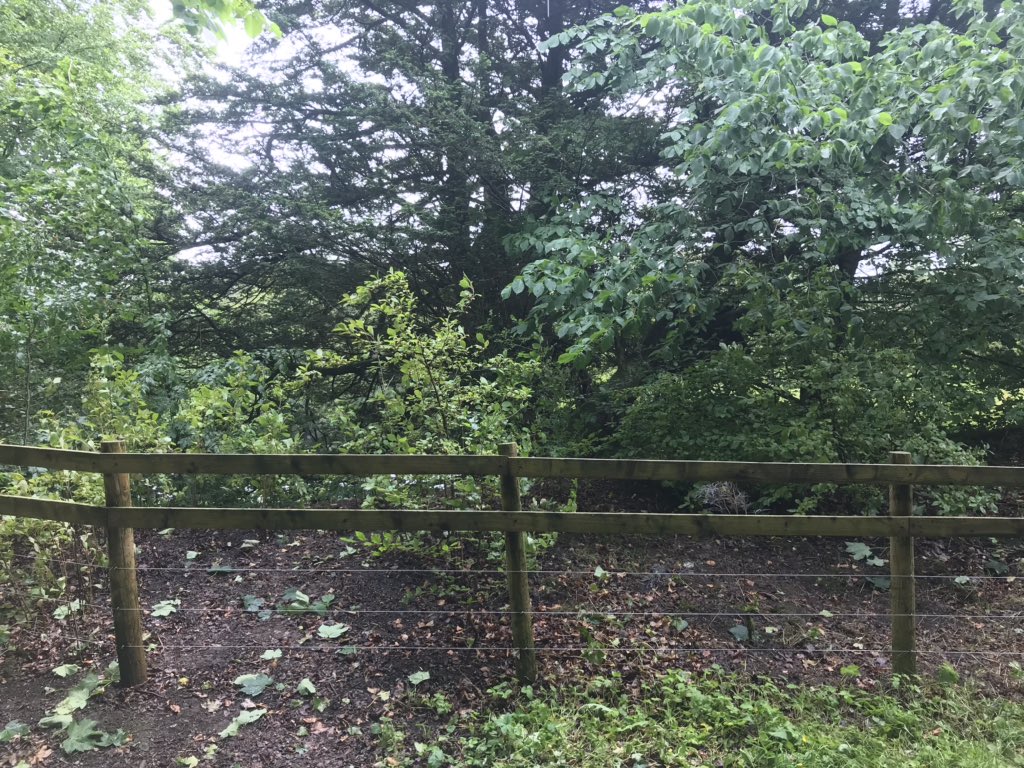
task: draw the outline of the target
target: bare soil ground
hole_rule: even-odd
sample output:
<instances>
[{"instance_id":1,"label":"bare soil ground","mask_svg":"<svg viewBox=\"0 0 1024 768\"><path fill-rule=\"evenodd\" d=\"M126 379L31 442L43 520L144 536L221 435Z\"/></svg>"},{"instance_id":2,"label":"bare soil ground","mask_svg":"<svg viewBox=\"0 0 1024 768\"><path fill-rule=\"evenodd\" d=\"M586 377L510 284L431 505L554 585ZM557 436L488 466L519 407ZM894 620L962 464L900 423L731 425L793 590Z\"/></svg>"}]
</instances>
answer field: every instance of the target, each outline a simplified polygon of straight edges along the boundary
<instances>
[{"instance_id":1,"label":"bare soil ground","mask_svg":"<svg viewBox=\"0 0 1024 768\"><path fill-rule=\"evenodd\" d=\"M164 617L144 615L151 677L144 685L128 690L110 686L74 715L97 721L99 729L127 733L124 745L68 755L60 747L65 734L35 727L89 669L102 672L116 656L102 570L69 566L69 597L83 601L84 611L57 621L53 605L41 601L34 622L16 625L7 646L0 646L0 726L15 720L31 726L30 733L0 744L0 765L168 767L195 763L206 766L393 766L394 730L425 743L481 714L490 687L512 680L513 661L499 539L459 536L440 542L452 550L443 558L398 538L380 555L331 533L138 532L141 598L147 611L162 601L179 600L176 611ZM700 671L716 664L746 675L794 682L839 683L843 667L859 666L855 684L871 689L888 676L889 596L883 579L887 569L852 559L843 540L805 539L735 540L639 537L607 538L564 535L539 555L531 581L542 686L561 686L615 672L634 685L667 668ZM918 542L921 671L930 675L944 662L997 693L1010 686L1012 661L1024 661L1024 580L1018 570L1024 552L1014 542ZM662 507L659 498L622 498L595 486L581 494L580 508ZM334 599L318 613L273 611L296 600L293 590ZM261 709L267 712L232 738L218 735L240 712ZM274 679L260 695L246 695L234 681L246 674L264 674ZM0 595L0 605L24 605L32 600L25 593ZM53 668L72 662L84 670L63 680ZM319 635L323 624L349 627L336 639ZM866 541L877 557L886 558L886 542ZM409 675L429 671L429 678L414 685ZM316 693L298 689L307 678Z\"/></svg>"}]
</instances>

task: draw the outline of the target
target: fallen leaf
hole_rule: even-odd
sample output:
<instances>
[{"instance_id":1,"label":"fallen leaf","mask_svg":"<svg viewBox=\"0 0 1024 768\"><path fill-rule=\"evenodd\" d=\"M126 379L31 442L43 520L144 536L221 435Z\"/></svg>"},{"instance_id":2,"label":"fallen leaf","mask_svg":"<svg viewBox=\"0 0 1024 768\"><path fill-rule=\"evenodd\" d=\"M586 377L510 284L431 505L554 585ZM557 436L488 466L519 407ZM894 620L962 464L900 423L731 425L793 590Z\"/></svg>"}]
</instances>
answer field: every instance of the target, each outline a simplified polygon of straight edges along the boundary
<instances>
[{"instance_id":1,"label":"fallen leaf","mask_svg":"<svg viewBox=\"0 0 1024 768\"><path fill-rule=\"evenodd\" d=\"M265 709L250 710L243 711L229 723L227 727L219 733L220 738L227 738L237 736L241 726L250 724L260 719L268 711Z\"/></svg>"},{"instance_id":2,"label":"fallen leaf","mask_svg":"<svg viewBox=\"0 0 1024 768\"><path fill-rule=\"evenodd\" d=\"M52 749L44 745L40 747L30 761L33 765L41 763L53 754Z\"/></svg>"}]
</instances>

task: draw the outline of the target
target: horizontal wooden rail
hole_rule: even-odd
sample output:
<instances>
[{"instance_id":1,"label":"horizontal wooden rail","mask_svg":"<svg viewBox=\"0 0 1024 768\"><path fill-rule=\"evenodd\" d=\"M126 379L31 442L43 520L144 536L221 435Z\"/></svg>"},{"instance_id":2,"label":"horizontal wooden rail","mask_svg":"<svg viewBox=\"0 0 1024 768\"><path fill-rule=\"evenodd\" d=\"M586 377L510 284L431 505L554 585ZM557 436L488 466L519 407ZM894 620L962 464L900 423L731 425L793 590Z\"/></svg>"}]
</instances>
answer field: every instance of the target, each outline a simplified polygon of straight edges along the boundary
<instances>
[{"instance_id":1,"label":"horizontal wooden rail","mask_svg":"<svg viewBox=\"0 0 1024 768\"><path fill-rule=\"evenodd\" d=\"M104 472L110 456L99 453L84 451L0 444L0 466L40 467L52 470L65 470L91 472Z\"/></svg>"},{"instance_id":2,"label":"horizontal wooden rail","mask_svg":"<svg viewBox=\"0 0 1024 768\"><path fill-rule=\"evenodd\" d=\"M289 454L183 454L179 453L111 454L6 445L0 445L0 465L5 465L102 473L213 475L339 475L365 476L398 474L419 475L498 475L507 469L507 459L501 456L459 455Z\"/></svg>"},{"instance_id":3,"label":"horizontal wooden rail","mask_svg":"<svg viewBox=\"0 0 1024 768\"><path fill-rule=\"evenodd\" d=\"M895 530L892 521L883 518L768 516L638 513L598 513L512 512L500 510L409 510L320 509L180 508L173 509L155 508L109 509L109 525L139 528L242 529L313 529L343 531L468 531L547 532L607 534L678 534L696 536L716 535L729 536L888 536Z\"/></svg>"},{"instance_id":4,"label":"horizontal wooden rail","mask_svg":"<svg viewBox=\"0 0 1024 768\"><path fill-rule=\"evenodd\" d=\"M916 673L916 630L914 577L914 538L1002 536L1024 537L1024 518L913 516L913 485L1024 487L1024 467L990 467L910 464L910 453L892 453L889 464L832 464L681 461L517 457L515 445L502 445L502 455L481 456L304 454L296 455L180 454L121 454L122 443L105 443L103 453L5 445L0 445L0 465L103 473L106 493L106 506L0 495L0 514L104 526L108 531L112 601L119 662L127 685L146 680L146 659L142 649L141 607L138 596L133 528L152 528L372 531L504 531L513 635L520 682L532 683L536 676L536 660L530 612L531 598L526 572L525 537L526 533L627 534L750 537L755 536L889 538L892 587L892 663L895 674ZM299 475L487 475L501 477L503 510L435 510L212 508L131 507L130 474ZM887 485L890 489L890 514L886 517L521 511L518 477L695 482L729 481L761 485L784 484Z\"/></svg>"},{"instance_id":5,"label":"horizontal wooden rail","mask_svg":"<svg viewBox=\"0 0 1024 768\"><path fill-rule=\"evenodd\" d=\"M195 508L134 508L109 510L109 525L142 528L223 528L310 529L344 531L490 531L551 532L590 534L675 534L697 536L778 536L877 537L904 535L927 538L994 536L1024 536L1024 518L980 517L919 517L898 521L883 517L685 514L672 513L514 512L499 510L424 510Z\"/></svg>"},{"instance_id":6,"label":"horizontal wooden rail","mask_svg":"<svg viewBox=\"0 0 1024 768\"><path fill-rule=\"evenodd\" d=\"M226 454L110 454L0 444L0 466L6 465L115 474L308 475L504 475L533 478L577 478L695 482L728 481L765 485L784 484L890 485L897 484L1008 487L1024 487L1024 467L937 465L770 463L747 462L507 457L498 455L456 455Z\"/></svg>"},{"instance_id":7,"label":"horizontal wooden rail","mask_svg":"<svg viewBox=\"0 0 1024 768\"><path fill-rule=\"evenodd\" d=\"M124 528L157 528L376 531L469 531L556 532L590 534L643 534L709 536L885 537L903 534L925 538L992 536L1024 536L1024 518L982 517L918 517L896 520L886 517L686 514L668 513L516 512L500 510L415 510L218 508L106 507L0 495L0 514Z\"/></svg>"},{"instance_id":8,"label":"horizontal wooden rail","mask_svg":"<svg viewBox=\"0 0 1024 768\"><path fill-rule=\"evenodd\" d=\"M898 484L1024 487L1024 467L965 466L955 465L832 464L732 462L724 461L674 461L607 459L529 458L510 459L512 472L517 476L535 478L587 478L613 480L648 480L698 482L727 481L757 484L792 484L883 485Z\"/></svg>"},{"instance_id":9,"label":"horizontal wooden rail","mask_svg":"<svg viewBox=\"0 0 1024 768\"><path fill-rule=\"evenodd\" d=\"M88 525L107 526L107 509L103 507L72 502L48 500L5 495L0 495L0 515L15 516Z\"/></svg>"}]
</instances>

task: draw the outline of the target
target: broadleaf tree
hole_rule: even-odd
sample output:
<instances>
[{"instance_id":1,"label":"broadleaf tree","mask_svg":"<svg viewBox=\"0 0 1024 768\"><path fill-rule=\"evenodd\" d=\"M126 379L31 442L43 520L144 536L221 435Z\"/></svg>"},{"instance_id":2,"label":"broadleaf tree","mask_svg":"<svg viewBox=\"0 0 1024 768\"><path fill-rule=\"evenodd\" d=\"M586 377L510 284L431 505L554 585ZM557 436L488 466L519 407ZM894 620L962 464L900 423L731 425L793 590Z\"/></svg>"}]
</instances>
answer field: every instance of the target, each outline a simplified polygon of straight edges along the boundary
<instances>
[{"instance_id":1,"label":"broadleaf tree","mask_svg":"<svg viewBox=\"0 0 1024 768\"><path fill-rule=\"evenodd\" d=\"M156 72L188 59L188 49L170 36L158 39L148 20L148 4L134 0L105 3L10 0L0 5L0 228L3 253L0 266L0 361L7 374L0 383L0 434L32 440L32 413L76 398L89 366L88 349L106 344L111 322L119 318L146 317L152 309L147 300L156 255L150 226L160 205L152 180L159 176L157 159L149 143L155 99L167 89Z\"/></svg>"},{"instance_id":2,"label":"broadleaf tree","mask_svg":"<svg viewBox=\"0 0 1024 768\"><path fill-rule=\"evenodd\" d=\"M536 302L524 328L544 328L562 341L562 362L609 371L622 387L641 386L666 374L686 386L702 379L712 400L715 380L745 373L718 394L733 404L752 397L751 414L777 412L780 424L813 424L815 433L795 452L809 459L878 459L883 450L928 430L934 451L956 452L947 436L992 417L994 404L1012 405L1021 367L1019 338L1024 270L1019 213L1022 176L1022 8L1005 2L997 14L963 7L956 29L938 22L891 30L875 45L851 24L827 14L813 20L799 3L705 1L642 14L623 8L569 34L582 53L567 76L571 87L584 92L602 84L608 112L634 108L661 124L660 164L649 185L624 176L604 194L567 202L510 243L539 257L505 288L505 295L531 294ZM903 402L903 427L870 429L869 411L895 394L906 377L921 383L918 394ZM785 434L776 434L752 454L764 459L787 451ZM742 453L745 437L722 438L715 454ZM671 452L707 452L710 446L696 438L688 448L674 441ZM653 448L636 422L629 433L644 451ZM837 415L854 400L868 413ZM764 425L754 416L745 422L752 431ZM920 411L924 401L946 404Z\"/></svg>"}]
</instances>

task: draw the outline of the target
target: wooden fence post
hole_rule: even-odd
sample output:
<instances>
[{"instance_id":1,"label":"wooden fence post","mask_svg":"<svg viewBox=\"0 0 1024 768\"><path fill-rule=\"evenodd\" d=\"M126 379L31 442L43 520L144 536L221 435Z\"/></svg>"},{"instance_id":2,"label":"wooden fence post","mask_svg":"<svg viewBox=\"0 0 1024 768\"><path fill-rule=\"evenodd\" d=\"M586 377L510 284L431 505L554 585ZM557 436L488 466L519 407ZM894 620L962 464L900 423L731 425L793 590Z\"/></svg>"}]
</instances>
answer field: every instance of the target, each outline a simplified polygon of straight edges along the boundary
<instances>
[{"instance_id":1,"label":"wooden fence post","mask_svg":"<svg viewBox=\"0 0 1024 768\"><path fill-rule=\"evenodd\" d=\"M127 687L143 683L148 675L141 623L141 607L137 581L134 532L132 528L120 528L108 526L106 530L108 545L109 573L114 626L121 685ZM131 507L132 503L129 475L120 473L104 473L105 498L107 507ZM106 441L101 444L102 453L125 453L125 447L122 441Z\"/></svg>"},{"instance_id":2,"label":"wooden fence post","mask_svg":"<svg viewBox=\"0 0 1024 768\"><path fill-rule=\"evenodd\" d=\"M518 651L516 668L518 678L522 684L531 684L536 680L537 666L531 614L532 610L527 570L526 549L526 534L522 532L506 532L506 565L513 639ZM502 509L509 511L523 511L518 478L507 468L501 475ZM516 457L518 448L513 442L500 445L500 453L507 457Z\"/></svg>"},{"instance_id":3,"label":"wooden fence post","mask_svg":"<svg viewBox=\"0 0 1024 768\"><path fill-rule=\"evenodd\" d=\"M890 541L892 648L892 668L894 674L916 675L916 617L914 539L909 534L892 535ZM913 510L913 493L911 484L895 484L890 486L890 517L904 519L908 522ZM906 452L890 452L890 463L911 465L911 454Z\"/></svg>"}]
</instances>

